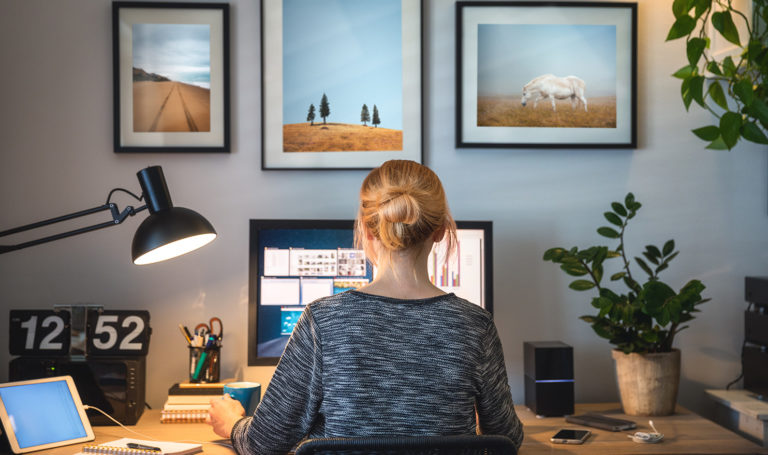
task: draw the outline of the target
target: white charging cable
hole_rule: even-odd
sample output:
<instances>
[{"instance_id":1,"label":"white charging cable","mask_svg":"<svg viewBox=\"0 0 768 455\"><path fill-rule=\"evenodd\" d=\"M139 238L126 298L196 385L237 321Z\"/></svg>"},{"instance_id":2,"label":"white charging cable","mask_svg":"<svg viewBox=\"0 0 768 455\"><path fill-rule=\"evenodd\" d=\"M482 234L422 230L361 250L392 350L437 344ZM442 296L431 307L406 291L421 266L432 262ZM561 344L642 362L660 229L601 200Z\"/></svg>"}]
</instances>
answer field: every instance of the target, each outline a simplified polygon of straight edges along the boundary
<instances>
[{"instance_id":1,"label":"white charging cable","mask_svg":"<svg viewBox=\"0 0 768 455\"><path fill-rule=\"evenodd\" d=\"M84 409L91 409L95 410L99 412L118 425L127 431L153 441L163 441L154 437L143 434L139 432L133 430L127 427L120 422L115 419L104 411L96 407L88 405L83 405ZM203 444L220 445L229 448L233 448L231 444L228 444L219 442L205 441L187 440L177 441L180 442L187 442Z\"/></svg>"},{"instance_id":2,"label":"white charging cable","mask_svg":"<svg viewBox=\"0 0 768 455\"><path fill-rule=\"evenodd\" d=\"M637 443L657 443L661 441L664 437L664 435L658 431L654 425L652 420L649 420L649 424L653 430L653 433L643 432L637 432L632 435L626 435L630 438Z\"/></svg>"}]
</instances>

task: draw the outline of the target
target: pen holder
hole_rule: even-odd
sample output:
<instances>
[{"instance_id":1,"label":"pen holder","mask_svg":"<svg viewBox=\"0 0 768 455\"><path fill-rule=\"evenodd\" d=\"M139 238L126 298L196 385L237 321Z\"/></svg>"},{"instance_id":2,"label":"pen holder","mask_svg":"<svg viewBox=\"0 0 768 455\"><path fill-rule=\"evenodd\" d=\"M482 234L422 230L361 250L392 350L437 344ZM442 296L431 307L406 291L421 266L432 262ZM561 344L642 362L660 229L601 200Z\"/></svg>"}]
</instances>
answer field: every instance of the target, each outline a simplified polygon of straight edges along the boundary
<instances>
[{"instance_id":1,"label":"pen holder","mask_svg":"<svg viewBox=\"0 0 768 455\"><path fill-rule=\"evenodd\" d=\"M214 346L207 348L189 346L189 380L193 383L215 383L220 381L220 354L221 346Z\"/></svg>"}]
</instances>

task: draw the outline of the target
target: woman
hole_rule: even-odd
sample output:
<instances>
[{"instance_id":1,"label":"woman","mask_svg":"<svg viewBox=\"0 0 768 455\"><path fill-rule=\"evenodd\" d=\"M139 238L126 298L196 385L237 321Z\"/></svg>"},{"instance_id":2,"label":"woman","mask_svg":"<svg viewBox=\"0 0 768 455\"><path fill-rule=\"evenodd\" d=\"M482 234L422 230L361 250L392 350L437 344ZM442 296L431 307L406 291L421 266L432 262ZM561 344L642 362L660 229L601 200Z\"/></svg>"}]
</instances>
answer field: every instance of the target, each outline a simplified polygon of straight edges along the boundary
<instances>
[{"instance_id":1,"label":"woman","mask_svg":"<svg viewBox=\"0 0 768 455\"><path fill-rule=\"evenodd\" d=\"M378 268L376 278L365 287L318 300L307 306L296 326L263 399L253 417L244 417L242 405L228 397L212 401L209 422L219 436L231 438L238 453L285 453L306 437L339 437L401 435L447 435L483 433L508 435L519 446L523 438L522 425L514 411L498 334L488 311L434 286L428 277L427 261L434 243L445 239L450 253L456 245L456 230L440 180L430 169L412 161L392 160L373 170L362 183L354 241Z\"/></svg>"}]
</instances>

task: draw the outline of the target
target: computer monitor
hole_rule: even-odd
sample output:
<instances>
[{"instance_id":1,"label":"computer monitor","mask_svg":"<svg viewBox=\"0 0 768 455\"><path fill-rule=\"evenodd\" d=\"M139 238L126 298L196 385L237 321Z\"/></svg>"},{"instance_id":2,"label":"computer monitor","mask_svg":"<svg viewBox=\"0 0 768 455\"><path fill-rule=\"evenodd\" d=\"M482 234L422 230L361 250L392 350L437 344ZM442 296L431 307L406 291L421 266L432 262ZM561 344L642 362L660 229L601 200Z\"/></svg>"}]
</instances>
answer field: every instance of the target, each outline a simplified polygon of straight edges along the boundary
<instances>
[{"instance_id":1,"label":"computer monitor","mask_svg":"<svg viewBox=\"0 0 768 455\"><path fill-rule=\"evenodd\" d=\"M298 319L306 305L319 298L362 287L374 278L375 270L362 251L354 248L354 220L250 220L248 343L248 365L275 365L279 359ZM444 262L444 244L436 245L429 259L429 275L434 284L447 292L452 292L492 312L492 221L457 221L458 243L455 256Z\"/></svg>"}]
</instances>

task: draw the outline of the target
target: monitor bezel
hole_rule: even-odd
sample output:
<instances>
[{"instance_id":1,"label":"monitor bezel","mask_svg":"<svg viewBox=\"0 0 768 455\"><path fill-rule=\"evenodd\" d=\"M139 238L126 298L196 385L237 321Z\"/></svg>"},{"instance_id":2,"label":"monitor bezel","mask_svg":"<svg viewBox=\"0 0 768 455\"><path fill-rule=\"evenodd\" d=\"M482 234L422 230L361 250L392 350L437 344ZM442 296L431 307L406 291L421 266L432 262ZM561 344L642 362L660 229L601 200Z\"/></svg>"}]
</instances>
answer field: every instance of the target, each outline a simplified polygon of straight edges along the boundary
<instances>
[{"instance_id":1,"label":"monitor bezel","mask_svg":"<svg viewBox=\"0 0 768 455\"><path fill-rule=\"evenodd\" d=\"M247 353L248 361L248 366L275 366L281 357L258 357L258 325L259 291L258 260L259 256L258 243L260 231L270 229L354 229L355 220L328 219L324 220L316 219L250 219L249 224L249 285ZM485 276L484 299L484 308L493 315L493 259L492 255L493 229L493 221L466 221L460 220L455 222L458 229L480 229L484 231L483 271Z\"/></svg>"},{"instance_id":2,"label":"monitor bezel","mask_svg":"<svg viewBox=\"0 0 768 455\"><path fill-rule=\"evenodd\" d=\"M94 440L95 436L89 420L87 416L72 376L58 376L29 380L19 381L0 384L0 388L9 388L19 386L63 381L66 383L74 404L77 410L80 421L86 433L87 436L21 448L20 446L17 437L11 426L10 417L4 403L0 397L0 420L9 443L12 453L19 454L65 446Z\"/></svg>"}]
</instances>

